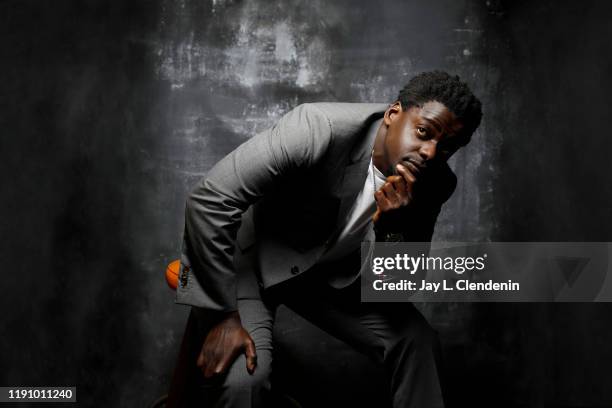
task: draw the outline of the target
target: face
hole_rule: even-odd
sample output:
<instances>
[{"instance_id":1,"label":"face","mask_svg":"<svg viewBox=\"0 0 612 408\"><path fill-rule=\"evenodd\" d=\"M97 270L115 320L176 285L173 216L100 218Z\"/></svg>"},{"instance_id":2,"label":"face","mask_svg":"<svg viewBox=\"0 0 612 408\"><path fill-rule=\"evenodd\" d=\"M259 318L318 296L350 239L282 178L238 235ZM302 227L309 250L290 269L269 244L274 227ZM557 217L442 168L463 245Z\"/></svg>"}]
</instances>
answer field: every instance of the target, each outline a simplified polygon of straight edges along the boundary
<instances>
[{"instance_id":1,"label":"face","mask_svg":"<svg viewBox=\"0 0 612 408\"><path fill-rule=\"evenodd\" d=\"M430 167L447 161L460 147L457 135L462 128L462 124L446 106L436 100L425 103L422 107L412 107L403 112L399 101L386 110L383 123L387 127L385 136L380 145L375 147L375 154L378 158L380 169L386 175L396 174L395 166L400 163L407 167L417 178Z\"/></svg>"}]
</instances>

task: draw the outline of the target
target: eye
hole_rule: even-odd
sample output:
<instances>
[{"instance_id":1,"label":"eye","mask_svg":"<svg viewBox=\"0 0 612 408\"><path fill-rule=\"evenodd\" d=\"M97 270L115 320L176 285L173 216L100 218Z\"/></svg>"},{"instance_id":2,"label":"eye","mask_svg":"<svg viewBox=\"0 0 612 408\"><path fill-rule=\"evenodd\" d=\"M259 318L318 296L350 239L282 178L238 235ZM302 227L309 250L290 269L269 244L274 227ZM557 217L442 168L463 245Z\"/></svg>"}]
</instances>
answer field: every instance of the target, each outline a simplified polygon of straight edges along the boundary
<instances>
[{"instance_id":1,"label":"eye","mask_svg":"<svg viewBox=\"0 0 612 408\"><path fill-rule=\"evenodd\" d=\"M419 127L421 126L417 127L416 126L416 131L418 136L421 137L425 137L427 134L427 130L423 127Z\"/></svg>"}]
</instances>

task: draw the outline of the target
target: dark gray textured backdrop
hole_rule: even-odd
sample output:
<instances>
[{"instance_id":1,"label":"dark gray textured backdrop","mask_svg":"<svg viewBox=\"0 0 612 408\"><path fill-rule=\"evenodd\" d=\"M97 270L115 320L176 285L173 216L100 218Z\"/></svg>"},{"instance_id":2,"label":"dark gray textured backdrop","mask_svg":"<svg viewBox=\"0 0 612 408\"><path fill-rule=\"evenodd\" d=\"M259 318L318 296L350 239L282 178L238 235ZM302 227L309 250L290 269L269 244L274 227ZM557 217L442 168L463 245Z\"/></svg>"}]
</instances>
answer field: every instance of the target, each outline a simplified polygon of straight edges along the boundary
<instances>
[{"instance_id":1,"label":"dark gray textured backdrop","mask_svg":"<svg viewBox=\"0 0 612 408\"><path fill-rule=\"evenodd\" d=\"M2 282L0 340L0 385L76 385L83 406L145 406L165 391L188 310L175 304L162 275L166 263L178 256L185 193L218 159L298 103L310 101L392 101L400 85L418 71L439 68L460 74L484 102L485 118L471 145L453 159L460 186L446 207L437 227L436 239L511 241L612 241L610 108L612 15L608 2L467 0L421 1L293 1L166 0L105 2L96 0L54 1L1 0L0 81ZM423 310L442 334L453 401L458 404L525 406L612 406L612 305L482 305L427 305Z\"/></svg>"}]
</instances>

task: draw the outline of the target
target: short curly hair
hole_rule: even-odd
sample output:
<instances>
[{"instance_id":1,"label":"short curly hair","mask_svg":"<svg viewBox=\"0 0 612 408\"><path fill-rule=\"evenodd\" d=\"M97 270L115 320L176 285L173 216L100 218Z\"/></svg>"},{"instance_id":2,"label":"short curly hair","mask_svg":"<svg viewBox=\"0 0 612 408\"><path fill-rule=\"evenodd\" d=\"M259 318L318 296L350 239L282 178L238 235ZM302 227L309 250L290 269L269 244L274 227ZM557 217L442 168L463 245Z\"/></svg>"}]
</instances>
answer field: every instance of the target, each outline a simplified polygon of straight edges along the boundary
<instances>
[{"instance_id":1,"label":"short curly hair","mask_svg":"<svg viewBox=\"0 0 612 408\"><path fill-rule=\"evenodd\" d=\"M397 99L401 104L404 111L414 106L422 107L426 102L435 101L442 103L457 116L458 120L463 124L463 129L457 136L461 138L460 144L465 146L470 140L472 135L479 125L482 117L482 106L480 101L471 91L466 83L461 81L458 75L453 76L443 71L422 72L412 78L400 91Z\"/></svg>"}]
</instances>

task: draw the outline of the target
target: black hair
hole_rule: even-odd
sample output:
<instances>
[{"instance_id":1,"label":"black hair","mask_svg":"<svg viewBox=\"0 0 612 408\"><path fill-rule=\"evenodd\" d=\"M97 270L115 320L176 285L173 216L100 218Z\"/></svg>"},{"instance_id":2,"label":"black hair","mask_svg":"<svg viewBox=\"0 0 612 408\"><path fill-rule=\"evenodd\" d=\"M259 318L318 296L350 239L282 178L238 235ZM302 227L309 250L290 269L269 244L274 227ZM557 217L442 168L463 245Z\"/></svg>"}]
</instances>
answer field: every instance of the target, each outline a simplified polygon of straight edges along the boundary
<instances>
[{"instance_id":1,"label":"black hair","mask_svg":"<svg viewBox=\"0 0 612 408\"><path fill-rule=\"evenodd\" d=\"M482 116L482 106L480 101L471 91L466 83L462 82L457 75L452 76L442 71L422 72L411 79L400 91L397 99L401 104L404 111L414 106L422 107L426 102L435 101L442 103L453 113L464 126L458 135L461 139L461 144L465 145L469 142L473 133L480 124Z\"/></svg>"}]
</instances>

